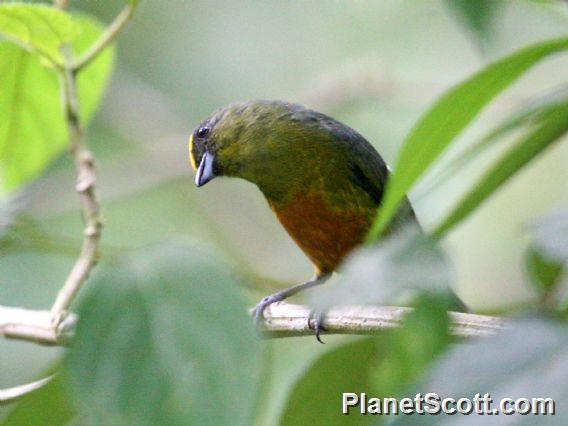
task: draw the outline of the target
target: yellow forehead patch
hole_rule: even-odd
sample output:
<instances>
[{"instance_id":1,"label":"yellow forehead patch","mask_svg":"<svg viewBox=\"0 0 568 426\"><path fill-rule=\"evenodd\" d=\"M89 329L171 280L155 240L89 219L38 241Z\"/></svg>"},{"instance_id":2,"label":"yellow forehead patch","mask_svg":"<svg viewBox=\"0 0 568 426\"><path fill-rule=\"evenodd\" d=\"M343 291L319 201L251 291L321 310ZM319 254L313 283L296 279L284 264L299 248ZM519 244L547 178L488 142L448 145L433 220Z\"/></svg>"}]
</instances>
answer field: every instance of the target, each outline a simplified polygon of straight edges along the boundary
<instances>
[{"instance_id":1,"label":"yellow forehead patch","mask_svg":"<svg viewBox=\"0 0 568 426\"><path fill-rule=\"evenodd\" d=\"M188 142L189 148L189 159L190 163L194 169L195 170L197 170L198 166L194 157L193 152L193 146L194 136L192 133L189 138L189 144Z\"/></svg>"}]
</instances>

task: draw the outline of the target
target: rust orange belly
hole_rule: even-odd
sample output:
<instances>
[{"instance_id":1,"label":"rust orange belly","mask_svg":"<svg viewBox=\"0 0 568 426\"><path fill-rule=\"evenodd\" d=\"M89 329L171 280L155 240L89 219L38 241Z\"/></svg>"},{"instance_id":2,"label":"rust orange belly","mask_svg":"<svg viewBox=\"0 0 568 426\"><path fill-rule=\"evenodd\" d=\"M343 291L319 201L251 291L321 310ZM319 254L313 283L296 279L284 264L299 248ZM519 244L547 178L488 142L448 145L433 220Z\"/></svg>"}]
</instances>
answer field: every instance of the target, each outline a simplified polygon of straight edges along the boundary
<instances>
[{"instance_id":1,"label":"rust orange belly","mask_svg":"<svg viewBox=\"0 0 568 426\"><path fill-rule=\"evenodd\" d=\"M366 209L359 209L355 206L351 209L332 209L324 199L316 195L309 195L301 194L294 197L285 204L270 203L279 220L291 236L316 267L317 271L323 273L333 271L347 254L356 246L361 243L372 222L374 215L374 211Z\"/></svg>"}]
</instances>

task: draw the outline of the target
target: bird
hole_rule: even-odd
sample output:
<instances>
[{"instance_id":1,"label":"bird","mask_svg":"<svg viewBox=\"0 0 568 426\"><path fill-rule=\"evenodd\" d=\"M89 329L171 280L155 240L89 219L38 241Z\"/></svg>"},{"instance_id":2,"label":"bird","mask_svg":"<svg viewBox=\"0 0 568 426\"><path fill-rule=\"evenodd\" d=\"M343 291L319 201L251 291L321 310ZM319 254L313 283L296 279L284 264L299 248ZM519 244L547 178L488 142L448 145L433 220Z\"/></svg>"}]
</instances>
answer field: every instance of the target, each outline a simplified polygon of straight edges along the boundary
<instances>
[{"instance_id":1,"label":"bird","mask_svg":"<svg viewBox=\"0 0 568 426\"><path fill-rule=\"evenodd\" d=\"M271 304L285 299L305 289L324 284L352 250L362 244L375 219L390 174L389 167L370 142L352 128L329 116L295 103L277 100L255 100L233 103L217 111L197 125L189 139L189 162L196 172L195 185L200 188L218 176L241 178L255 184L262 193L281 224L314 266L314 275L311 279L263 298L252 311L257 322L262 320L265 309ZM419 225L410 201L405 196L395 217L383 235L393 234L407 224ZM321 315L315 315L309 323L321 343L320 333L323 329Z\"/></svg>"}]
</instances>

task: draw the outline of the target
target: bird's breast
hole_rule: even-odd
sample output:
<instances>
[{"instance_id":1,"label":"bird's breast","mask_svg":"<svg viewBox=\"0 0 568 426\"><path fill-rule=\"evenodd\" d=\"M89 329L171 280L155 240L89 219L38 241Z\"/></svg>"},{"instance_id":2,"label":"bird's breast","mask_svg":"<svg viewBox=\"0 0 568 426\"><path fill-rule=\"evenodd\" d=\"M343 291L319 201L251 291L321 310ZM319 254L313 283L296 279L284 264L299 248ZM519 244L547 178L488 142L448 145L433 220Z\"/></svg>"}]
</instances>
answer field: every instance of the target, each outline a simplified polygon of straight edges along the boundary
<instances>
[{"instance_id":1,"label":"bird's breast","mask_svg":"<svg viewBox=\"0 0 568 426\"><path fill-rule=\"evenodd\" d=\"M306 193L290 197L285 203L269 202L271 207L286 230L313 263L319 272L332 272L348 253L356 246L362 242L374 219L374 210L362 207L354 203L349 203L339 206L333 205L321 195Z\"/></svg>"}]
</instances>

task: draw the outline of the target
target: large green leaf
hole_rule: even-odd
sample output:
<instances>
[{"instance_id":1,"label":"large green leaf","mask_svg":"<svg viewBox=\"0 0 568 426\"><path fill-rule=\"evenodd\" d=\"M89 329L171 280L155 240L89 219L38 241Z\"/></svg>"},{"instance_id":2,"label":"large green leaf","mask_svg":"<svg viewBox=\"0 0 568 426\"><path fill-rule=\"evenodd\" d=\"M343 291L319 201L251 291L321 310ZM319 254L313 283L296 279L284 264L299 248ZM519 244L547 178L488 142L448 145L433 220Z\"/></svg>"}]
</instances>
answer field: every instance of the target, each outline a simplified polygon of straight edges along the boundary
<instances>
[{"instance_id":1,"label":"large green leaf","mask_svg":"<svg viewBox=\"0 0 568 426\"><path fill-rule=\"evenodd\" d=\"M367 338L348 343L324 354L311 365L291 390L287 404L283 411L280 424L285 425L308 424L312 425L357 424L381 420L361 415L361 405L348 408L349 416L342 415L343 397L344 393L366 394L370 397L387 397L399 395L411 383L424 375L428 367L450 343L449 322L444 299L424 295L417 304L415 310L406 316L401 327L390 332L385 332L376 338Z\"/></svg>"},{"instance_id":2,"label":"large green leaf","mask_svg":"<svg viewBox=\"0 0 568 426\"><path fill-rule=\"evenodd\" d=\"M58 76L53 70L43 66L38 56L29 53L14 44L0 41L0 72L2 76L0 80L0 193L15 189L39 175L60 152L66 148L67 132L62 111ZM78 87L81 115L84 122L88 122L93 115L104 91L112 69L114 54L113 47L106 49L78 75ZM74 52L82 52L101 34L102 26L91 19L83 17L73 18L81 31L72 44Z\"/></svg>"},{"instance_id":3,"label":"large green leaf","mask_svg":"<svg viewBox=\"0 0 568 426\"><path fill-rule=\"evenodd\" d=\"M328 286L323 286L314 293L310 301L313 306L319 309L325 309L338 304L355 305L375 304L379 305L400 303L401 297L413 292L429 291L442 292L450 292L453 275L449 260L441 248L431 239L418 230L411 227L383 240L377 245L364 247L351 254L343 266L339 280Z\"/></svg>"},{"instance_id":4,"label":"large green leaf","mask_svg":"<svg viewBox=\"0 0 568 426\"><path fill-rule=\"evenodd\" d=\"M2 422L2 426L11 426L32 425L39 426L62 425L72 423L77 411L62 374L58 374L46 385L35 391L27 395L11 410L9 414Z\"/></svg>"},{"instance_id":5,"label":"large green leaf","mask_svg":"<svg viewBox=\"0 0 568 426\"><path fill-rule=\"evenodd\" d=\"M377 238L396 214L399 204L405 195L429 167L446 149L449 145L475 117L483 107L489 103L492 99L539 61L552 54L568 49L568 37L538 43L525 48L489 65L469 79L446 92L419 121L407 137L400 152L394 172L388 182L384 200L369 235L370 240Z\"/></svg>"},{"instance_id":6,"label":"large green leaf","mask_svg":"<svg viewBox=\"0 0 568 426\"><path fill-rule=\"evenodd\" d=\"M63 60L61 52L62 45L72 41L81 31L80 25L67 13L51 6L26 3L9 3L0 5L0 35L15 42L27 50L38 54L53 63L62 64Z\"/></svg>"},{"instance_id":7,"label":"large green leaf","mask_svg":"<svg viewBox=\"0 0 568 426\"><path fill-rule=\"evenodd\" d=\"M382 358L380 364L374 367L372 374L375 389L380 390L381 394L394 396L401 393L412 383L424 375L428 367L448 346L452 340L449 330L450 325L447 311L453 302L444 295L430 294L423 292L418 299L413 311L406 315L402 328L393 330L388 339L380 341Z\"/></svg>"},{"instance_id":8,"label":"large green leaf","mask_svg":"<svg viewBox=\"0 0 568 426\"><path fill-rule=\"evenodd\" d=\"M516 415L484 415L476 416L475 407L472 414L467 416L459 415L446 416L442 413L435 415L392 416L393 425L440 424L448 425L469 422L473 424L483 424L490 419L509 424L526 424L531 425L540 422L547 424L546 419L552 424L565 424L568 420L568 412L562 409L562 403L568 399L568 328L566 324L536 319L516 321L498 335L464 345L457 345L436 364L430 368L426 378L420 381L406 396L413 397L418 393L424 394L434 392L442 398L452 397L456 400L462 397L472 398L477 394L489 394L493 400L489 410L498 409L501 398L553 398L556 402L556 412L554 416Z\"/></svg>"},{"instance_id":9,"label":"large green leaf","mask_svg":"<svg viewBox=\"0 0 568 426\"><path fill-rule=\"evenodd\" d=\"M454 158L443 168L430 179L425 185L421 185L420 191L416 194L415 199L419 199L426 198L430 193L438 188L452 179L469 164L478 159L480 155L506 140L505 136L509 134L513 131L518 131L537 124L559 105L568 102L568 86L554 89L554 92L543 95L523 106L509 116L491 131L483 137L472 143Z\"/></svg>"},{"instance_id":10,"label":"large green leaf","mask_svg":"<svg viewBox=\"0 0 568 426\"><path fill-rule=\"evenodd\" d=\"M523 137L492 166L463 198L435 230L433 236L441 237L473 211L513 175L550 145L560 139L568 130L568 101L563 104L556 105L547 112L546 116L541 117L541 123L527 135Z\"/></svg>"},{"instance_id":11,"label":"large green leaf","mask_svg":"<svg viewBox=\"0 0 568 426\"><path fill-rule=\"evenodd\" d=\"M306 424L315 426L324 425L361 424L362 419L356 408L349 411L355 415L341 416L343 393L355 393L364 392L372 394L372 379L371 370L379 361L379 351L375 339L365 338L341 346L325 353L312 364L291 390L279 423L283 426Z\"/></svg>"},{"instance_id":12,"label":"large green leaf","mask_svg":"<svg viewBox=\"0 0 568 426\"><path fill-rule=\"evenodd\" d=\"M76 338L67 365L75 395L88 415L105 424L228 424L243 425L251 423L258 393L262 366L256 333L233 274L211 254L202 251L196 246L171 242L140 255L123 266L102 275L91 284L92 291L81 304Z\"/></svg>"}]
</instances>

